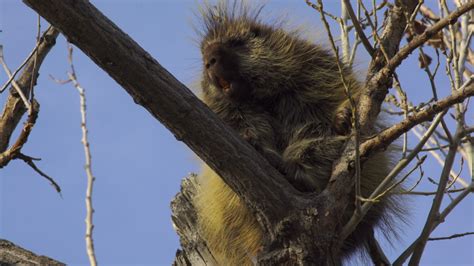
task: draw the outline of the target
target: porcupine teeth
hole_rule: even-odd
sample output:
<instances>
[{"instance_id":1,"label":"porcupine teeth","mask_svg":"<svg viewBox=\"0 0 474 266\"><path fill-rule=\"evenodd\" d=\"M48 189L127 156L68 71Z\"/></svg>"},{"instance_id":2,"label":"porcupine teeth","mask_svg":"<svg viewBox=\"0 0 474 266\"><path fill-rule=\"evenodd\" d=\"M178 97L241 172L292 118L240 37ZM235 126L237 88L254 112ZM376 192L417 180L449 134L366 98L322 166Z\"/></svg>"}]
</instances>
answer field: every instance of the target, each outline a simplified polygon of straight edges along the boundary
<instances>
[{"instance_id":1,"label":"porcupine teeth","mask_svg":"<svg viewBox=\"0 0 474 266\"><path fill-rule=\"evenodd\" d=\"M219 85L222 89L223 91L227 93L231 88L231 84L224 79L219 77L218 80Z\"/></svg>"}]
</instances>

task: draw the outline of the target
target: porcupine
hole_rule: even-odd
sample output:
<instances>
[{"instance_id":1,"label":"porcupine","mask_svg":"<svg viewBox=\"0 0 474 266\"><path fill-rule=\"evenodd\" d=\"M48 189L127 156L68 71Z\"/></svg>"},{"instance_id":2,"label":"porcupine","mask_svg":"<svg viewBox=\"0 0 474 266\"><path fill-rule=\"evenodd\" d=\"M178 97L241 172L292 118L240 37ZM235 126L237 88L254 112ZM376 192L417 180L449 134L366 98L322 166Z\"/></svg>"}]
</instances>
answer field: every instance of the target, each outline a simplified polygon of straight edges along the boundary
<instances>
[{"instance_id":1,"label":"porcupine","mask_svg":"<svg viewBox=\"0 0 474 266\"><path fill-rule=\"evenodd\" d=\"M204 28L201 34L201 51L203 59L202 99L223 121L233 128L285 176L291 185L303 192L320 192L325 188L331 173L333 163L340 155L342 146L350 129L350 105L338 69L335 57L322 47L302 38L298 31L285 31L281 27L262 23L259 18L260 8L252 8L244 3L219 1L216 6L204 5L201 10ZM221 179L218 175L205 165L200 175L200 185L195 202L201 234L220 265L252 265L252 261L262 247L262 233L259 225L243 202ZM388 196L372 208L350 237L346 240L342 249L342 257L346 257L356 250L367 250L367 232L377 225L385 228L384 232L391 231L392 217L402 215L402 209L393 196ZM391 164L390 156L385 152L372 157L363 166L361 177L362 197L369 197L371 193L387 174ZM358 97L360 86L350 68L344 67L344 79L354 98ZM354 207L349 205L343 218L346 222L353 213Z\"/></svg>"}]
</instances>

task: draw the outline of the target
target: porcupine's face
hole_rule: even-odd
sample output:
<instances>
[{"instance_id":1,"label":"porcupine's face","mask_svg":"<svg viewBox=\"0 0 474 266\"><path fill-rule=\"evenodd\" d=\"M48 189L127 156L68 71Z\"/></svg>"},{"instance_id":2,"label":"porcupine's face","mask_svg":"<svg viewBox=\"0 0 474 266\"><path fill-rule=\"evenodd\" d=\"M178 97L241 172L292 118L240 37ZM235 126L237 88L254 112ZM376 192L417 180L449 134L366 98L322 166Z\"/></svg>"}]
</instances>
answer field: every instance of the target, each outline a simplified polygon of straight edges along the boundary
<instances>
[{"instance_id":1,"label":"porcupine's face","mask_svg":"<svg viewBox=\"0 0 474 266\"><path fill-rule=\"evenodd\" d=\"M204 92L210 96L217 96L224 97L233 101L244 101L253 95L254 89L253 72L258 72L257 68L252 71L248 66L250 57L256 41L260 38L261 29L256 25L237 24L227 24L225 28L217 27L214 32L209 32L202 44L201 50L203 60L204 82L203 86Z\"/></svg>"},{"instance_id":2,"label":"porcupine's face","mask_svg":"<svg viewBox=\"0 0 474 266\"><path fill-rule=\"evenodd\" d=\"M203 81L202 86L205 97L212 100L219 100L244 101L250 98L255 99L262 99L272 94L273 88L278 88L287 83L294 69L292 56L294 39L292 35L287 33L280 29L261 23L258 18L259 9L251 9L244 4L238 3L230 7L226 2L221 2L215 7L206 6L202 12L204 27L202 34L201 49L203 64Z\"/></svg>"}]
</instances>

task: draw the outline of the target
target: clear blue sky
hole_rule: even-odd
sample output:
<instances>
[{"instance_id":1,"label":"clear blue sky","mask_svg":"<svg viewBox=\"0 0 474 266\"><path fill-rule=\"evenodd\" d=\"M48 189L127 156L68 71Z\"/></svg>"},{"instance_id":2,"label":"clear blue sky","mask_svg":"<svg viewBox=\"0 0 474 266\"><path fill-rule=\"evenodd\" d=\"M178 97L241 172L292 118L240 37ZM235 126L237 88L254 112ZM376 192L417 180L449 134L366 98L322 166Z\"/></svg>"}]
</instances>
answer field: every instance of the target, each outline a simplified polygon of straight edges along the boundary
<instances>
[{"instance_id":1,"label":"clear blue sky","mask_svg":"<svg viewBox=\"0 0 474 266\"><path fill-rule=\"evenodd\" d=\"M126 92L76 48L74 61L79 81L86 90L91 148L96 179L94 195L95 215L95 244L99 263L103 265L170 265L179 246L177 236L172 227L169 204L173 196L178 192L181 179L199 168L199 162L190 150L141 107L135 104ZM70 85L56 85L48 76L65 79L68 70L66 40L60 35L57 44L44 62L36 90L36 95L41 105L40 117L24 150L26 154L43 159L37 165L57 180L63 190L61 199L46 181L21 162L15 161L0 171L0 236L37 253L49 256L72 265L87 265L84 237L85 206L84 201L86 179L83 167L84 163L80 127L79 100L76 90ZM178 79L192 88L198 79L200 68L199 50L193 41L195 34L190 26L197 1L114 1L93 1L94 5L133 38ZM24 59L34 46L36 33L36 14L19 1L1 0L0 5L0 41L4 46L6 60L11 69L15 69ZM423 265L473 265L474 237L470 236L458 240L429 242L422 261ZM319 16L302 1L269 1L266 10L276 14L285 14L295 24L305 23L314 28L320 38L326 38L323 28L319 26ZM395 241L393 247L383 244L391 258L397 256L417 235L424 222L432 198L424 197L412 197L413 213L410 226L402 227L401 241ZM459 207L433 235L442 236L474 230L474 205L471 197ZM430 94L427 78L412 57L398 72L414 102ZM437 164L429 162L425 175L437 179L440 169ZM363 71L369 61L364 53L358 59L358 68ZM325 1L327 9L337 13L338 1ZM440 88L448 88L447 79L439 79ZM0 70L0 85L6 81L6 74ZM1 105L7 97L5 93L0 95ZM425 185L420 190L433 189L433 186ZM48 24L42 21L43 30Z\"/></svg>"}]
</instances>

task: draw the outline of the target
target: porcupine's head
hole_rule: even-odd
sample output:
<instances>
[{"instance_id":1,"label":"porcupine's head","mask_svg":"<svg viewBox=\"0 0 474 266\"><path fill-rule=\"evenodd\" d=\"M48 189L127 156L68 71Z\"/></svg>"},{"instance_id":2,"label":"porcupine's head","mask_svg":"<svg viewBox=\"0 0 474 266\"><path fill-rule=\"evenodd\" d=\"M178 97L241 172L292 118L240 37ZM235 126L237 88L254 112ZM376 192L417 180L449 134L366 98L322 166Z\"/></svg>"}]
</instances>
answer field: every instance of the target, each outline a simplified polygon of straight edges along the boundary
<instances>
[{"instance_id":1,"label":"porcupine's head","mask_svg":"<svg viewBox=\"0 0 474 266\"><path fill-rule=\"evenodd\" d=\"M310 91L309 95L326 99L331 98L331 93L324 92L320 95L314 94L314 87L319 83L331 84L334 74L324 76L323 72L336 70L333 62L334 58L318 46L308 41L299 38L297 31L288 31L282 30L282 22L276 22L271 25L266 25L259 20L260 8L251 7L247 4L235 1L220 1L215 5L206 4L201 9L203 24L200 46L203 60L203 75L202 86L204 99L208 104L217 101L228 101L235 102L244 101L250 98L255 100L264 99L269 99L273 96L296 89L304 91L306 87ZM315 72L322 72L323 75L315 75Z\"/></svg>"}]
</instances>

